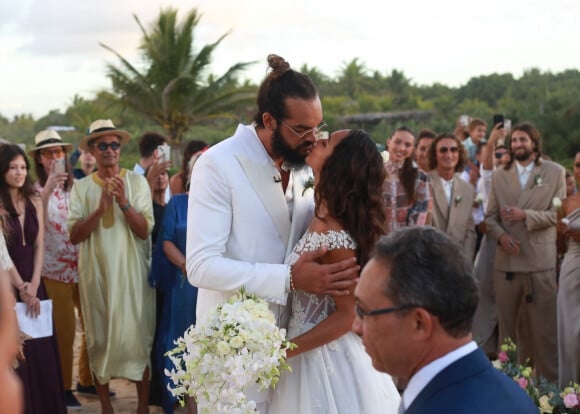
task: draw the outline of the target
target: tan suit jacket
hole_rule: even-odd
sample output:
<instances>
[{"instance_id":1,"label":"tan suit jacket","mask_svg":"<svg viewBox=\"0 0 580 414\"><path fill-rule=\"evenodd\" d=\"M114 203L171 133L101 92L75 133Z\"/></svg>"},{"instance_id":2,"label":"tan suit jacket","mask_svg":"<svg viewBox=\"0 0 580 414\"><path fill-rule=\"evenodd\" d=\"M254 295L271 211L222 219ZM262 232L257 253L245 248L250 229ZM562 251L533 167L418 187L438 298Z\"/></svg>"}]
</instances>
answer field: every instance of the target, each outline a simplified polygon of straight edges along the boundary
<instances>
[{"instance_id":1,"label":"tan suit jacket","mask_svg":"<svg viewBox=\"0 0 580 414\"><path fill-rule=\"evenodd\" d=\"M524 272L533 272L554 268L556 264L556 212L551 205L554 197L564 199L566 195L565 176L565 169L556 163L542 160L541 165L535 165L523 190L520 185L515 161L508 171L502 168L494 171L492 178L492 186L486 214L487 231L497 240L506 232L520 242L520 253L515 256L508 255L499 244L496 248L495 267L497 271ZM514 206L524 210L526 214L526 220L512 223L503 223L500 216L500 209L506 206Z\"/></svg>"},{"instance_id":2,"label":"tan suit jacket","mask_svg":"<svg viewBox=\"0 0 580 414\"><path fill-rule=\"evenodd\" d=\"M473 263L473 258L475 249L476 239L475 227L472 214L473 205L475 194L473 186L461 179L459 174L455 174L455 178L452 187L451 202L449 206L441 180L441 178L435 169L429 172L431 188L433 196L433 213L432 222L433 226L443 231L454 241L460 244L463 248L469 263Z\"/></svg>"}]
</instances>

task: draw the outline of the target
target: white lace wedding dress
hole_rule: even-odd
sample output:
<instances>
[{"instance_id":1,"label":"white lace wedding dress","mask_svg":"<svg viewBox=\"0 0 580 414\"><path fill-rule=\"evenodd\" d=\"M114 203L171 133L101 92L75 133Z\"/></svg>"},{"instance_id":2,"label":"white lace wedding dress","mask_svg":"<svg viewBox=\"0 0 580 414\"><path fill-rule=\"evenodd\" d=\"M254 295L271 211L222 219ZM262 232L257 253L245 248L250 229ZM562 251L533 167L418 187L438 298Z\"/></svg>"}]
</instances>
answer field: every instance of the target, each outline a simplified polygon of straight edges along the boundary
<instances>
[{"instance_id":1,"label":"white lace wedding dress","mask_svg":"<svg viewBox=\"0 0 580 414\"><path fill-rule=\"evenodd\" d=\"M370 358L365 351L360 338L351 331L341 337L327 344L289 359L292 372L283 372L279 383L273 393L269 409L269 414L366 414L379 413L384 414L397 413L400 397L390 376L379 372L374 369ZM313 328L335 310L334 302L331 296L309 294L298 290L293 296L288 332L288 338L294 338ZM329 250L342 248L355 249L357 244L345 230L340 231L329 231L323 234L307 232L297 244L286 261L293 264L302 252L315 250L322 245L328 246Z\"/></svg>"}]
</instances>

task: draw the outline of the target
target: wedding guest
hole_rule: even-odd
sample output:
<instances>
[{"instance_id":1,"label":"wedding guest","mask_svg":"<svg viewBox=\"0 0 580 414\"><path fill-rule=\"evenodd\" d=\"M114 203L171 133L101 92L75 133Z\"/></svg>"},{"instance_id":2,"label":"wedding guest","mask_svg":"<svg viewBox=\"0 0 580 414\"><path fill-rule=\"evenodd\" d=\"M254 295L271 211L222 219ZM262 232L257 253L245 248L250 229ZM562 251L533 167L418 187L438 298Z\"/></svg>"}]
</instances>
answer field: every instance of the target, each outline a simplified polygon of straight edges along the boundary
<instances>
[{"instance_id":1,"label":"wedding guest","mask_svg":"<svg viewBox=\"0 0 580 414\"><path fill-rule=\"evenodd\" d=\"M567 241L567 247L560 271L559 285L557 294L558 348L559 370L559 383L562 388L569 386L570 382L580 383L580 193L576 193L563 200L559 215L566 217L567 225L561 221L557 224L560 235Z\"/></svg>"},{"instance_id":2,"label":"wedding guest","mask_svg":"<svg viewBox=\"0 0 580 414\"><path fill-rule=\"evenodd\" d=\"M412 157L414 146L414 136L412 130L404 126L396 129L387 141L387 147L389 154L389 160L384 164L385 174L385 179L382 187L383 201L385 208L385 226L386 234L399 228L418 225L430 225L432 208L430 200L429 181L426 173L413 165Z\"/></svg>"},{"instance_id":3,"label":"wedding guest","mask_svg":"<svg viewBox=\"0 0 580 414\"><path fill-rule=\"evenodd\" d=\"M577 187L580 187L580 151L578 151L575 156L573 167L574 178L575 178L577 185Z\"/></svg>"},{"instance_id":4,"label":"wedding guest","mask_svg":"<svg viewBox=\"0 0 580 414\"><path fill-rule=\"evenodd\" d=\"M567 198L577 193L577 187L576 182L574 176L572 172L568 170L567 169L565 173L566 185L566 196Z\"/></svg>"},{"instance_id":5,"label":"wedding guest","mask_svg":"<svg viewBox=\"0 0 580 414\"><path fill-rule=\"evenodd\" d=\"M359 270L353 257L334 264L318 264L317 259L326 253L325 247L305 254L292 265L284 264L284 259L307 228L313 213L313 192L304 188L310 177L309 169L304 167L304 158L313 148L318 133L325 125L322 121L322 108L316 87L308 76L293 70L285 60L275 55L269 55L268 60L271 70L259 88L257 101L258 109L252 125L239 125L234 136L214 145L200 157L192 173L189 201L186 262L188 278L193 285L199 287L196 314L199 319L216 305L224 302L243 285L248 292L267 299L284 328L283 311L291 287L317 294L347 295ZM260 413L267 414L268 392L254 396Z\"/></svg>"},{"instance_id":6,"label":"wedding guest","mask_svg":"<svg viewBox=\"0 0 580 414\"><path fill-rule=\"evenodd\" d=\"M414 414L444 413L449 414L514 414L536 414L539 410L525 392L510 378L492 366L490 362L472 339L471 324L478 298L474 280L465 265L466 257L460 246L439 230L427 226L399 230L380 239L363 271L355 292L357 317L353 324L353 330L360 335L376 369L409 380L402 397L399 413Z\"/></svg>"},{"instance_id":7,"label":"wedding guest","mask_svg":"<svg viewBox=\"0 0 580 414\"><path fill-rule=\"evenodd\" d=\"M417 165L419 169L425 172L429 172L429 161L428 154L432 141L436 138L436 133L429 129L423 129L418 132L416 143L415 153Z\"/></svg>"},{"instance_id":8,"label":"wedding guest","mask_svg":"<svg viewBox=\"0 0 580 414\"><path fill-rule=\"evenodd\" d=\"M150 247L150 235L153 225L153 215L150 189L145 178L138 174L119 167L121 147L129 141L130 135L125 131L117 129L110 120L97 120L90 125L88 135L82 138L79 147L91 152L96 159L98 171L87 178L76 182L71 193L69 216L67 223L72 244L80 244L79 259L79 288L84 318L90 366L103 414L113 413L109 392L109 383L112 378L125 378L136 383L138 397L137 414L148 413L150 366L150 356L155 324L154 290L148 286Z\"/></svg>"},{"instance_id":9,"label":"wedding guest","mask_svg":"<svg viewBox=\"0 0 580 414\"><path fill-rule=\"evenodd\" d=\"M164 373L165 369L171 370L174 366L166 353L174 348L176 339L183 335L186 329L196 323L197 288L187 282L185 261L187 221L188 193L174 195L165 208L161 230L153 255L150 283L161 293L163 298L157 324L153 353L153 361L159 373ZM170 383L169 377L162 375L156 383L152 383L152 388L156 386L160 389L162 406L165 414L173 414L177 400L167 388ZM196 413L195 401L191 398L185 398L189 414ZM202 152L198 152L189 160L192 168ZM188 190L190 186L186 183Z\"/></svg>"},{"instance_id":10,"label":"wedding guest","mask_svg":"<svg viewBox=\"0 0 580 414\"><path fill-rule=\"evenodd\" d=\"M473 337L491 359L495 359L498 349L498 331L497 314L493 281L495 256L497 241L492 234L486 232L486 224L483 220L479 225L480 231L484 234L479 252L476 257L474 265L474 277L478 285L479 298L478 306L473 319ZM480 177L476 190L477 196L475 209L479 210L480 214L485 218L485 212L487 208L492 185L492 177L493 171L505 165L509 160L508 150L502 143L507 133L499 123L492 130L483 152L483 161L480 167Z\"/></svg>"},{"instance_id":11,"label":"wedding guest","mask_svg":"<svg viewBox=\"0 0 580 414\"><path fill-rule=\"evenodd\" d=\"M83 178L89 175L95 171L96 165L96 161L93 155L89 151L85 151L79 148L79 154L78 161L80 164L80 168L74 168L72 172L74 178L79 179Z\"/></svg>"},{"instance_id":12,"label":"wedding guest","mask_svg":"<svg viewBox=\"0 0 580 414\"><path fill-rule=\"evenodd\" d=\"M472 266L476 239L472 211L475 196L473 187L461 179L459 175L466 165L465 150L459 139L452 134L443 133L437 136L431 146L429 154L430 166L431 171L429 173L433 197L433 226L445 232L453 240L462 246L469 263Z\"/></svg>"},{"instance_id":13,"label":"wedding guest","mask_svg":"<svg viewBox=\"0 0 580 414\"><path fill-rule=\"evenodd\" d=\"M170 180L170 186L171 194L174 195L187 192L186 185L189 181L191 173L190 162L193 156L208 149L208 145L203 141L195 140L191 140L185 146L180 171L173 175Z\"/></svg>"},{"instance_id":14,"label":"wedding guest","mask_svg":"<svg viewBox=\"0 0 580 414\"><path fill-rule=\"evenodd\" d=\"M133 171L146 177L151 186L153 182L157 179L161 171L169 169L171 163L167 160L160 160L160 156L158 147L167 144L167 139L162 135L155 132L145 132L139 139L139 149L140 159L134 166ZM171 192L168 186L165 192L165 202L168 202L171 196Z\"/></svg>"},{"instance_id":15,"label":"wedding guest","mask_svg":"<svg viewBox=\"0 0 580 414\"><path fill-rule=\"evenodd\" d=\"M270 407L273 413L282 414L299 412L303 414L334 413L396 413L400 398L391 378L376 371L357 336L350 329L354 315L354 296L345 296L318 295L296 290L293 296L287 337L298 347L287 352L291 373L283 374L276 388ZM374 142L366 132L359 130L343 130L331 134L329 140L321 139L305 159L314 172L315 215L304 235L296 245L286 262L293 263L304 252L313 251L323 245L328 246L328 252L319 259L323 263L335 263L347 257L356 257L359 264L364 265L376 240L383 234L384 215L380 192L384 178L383 162Z\"/></svg>"},{"instance_id":16,"label":"wedding guest","mask_svg":"<svg viewBox=\"0 0 580 414\"><path fill-rule=\"evenodd\" d=\"M557 292L555 268L556 264L556 213L551 203L555 197L563 199L565 195L565 169L550 161L541 159L541 134L531 123L523 123L512 127L510 141L511 151L514 161L493 172L492 187L486 217L487 231L496 241L494 287L497 307L500 345L507 338L512 338L518 346L521 361L533 355L532 364L539 376L545 376L550 382L558 379L558 361L556 301Z\"/></svg>"},{"instance_id":17,"label":"wedding guest","mask_svg":"<svg viewBox=\"0 0 580 414\"><path fill-rule=\"evenodd\" d=\"M41 274L47 293L53 304L53 316L58 342L66 405L72 409L78 409L82 406L72 392L73 352L76 329L76 321L75 308L82 321L82 315L78 287L78 246L71 244L66 225L69 209L70 192L74 181L67 164L67 152L73 144L64 143L57 131L47 130L37 134L35 138L35 147L28 153L33 157L36 175L38 179L33 188L35 193L41 197L44 214L44 258ZM93 385L89 368L84 334L81 338L81 350L78 363L79 370L80 384Z\"/></svg>"},{"instance_id":18,"label":"wedding guest","mask_svg":"<svg viewBox=\"0 0 580 414\"><path fill-rule=\"evenodd\" d=\"M15 268L13 284L18 288L18 301L26 304L28 314L33 317L40 316L40 301L49 299L41 278L44 250L44 215L41 199L33 195L32 182L29 174L30 165L25 153L18 145L7 145L0 146L0 203L7 213L6 220L7 248ZM26 414L66 413L66 408L57 342L55 335L42 338L27 339L23 346L24 360L20 362L17 372L23 384Z\"/></svg>"},{"instance_id":19,"label":"wedding guest","mask_svg":"<svg viewBox=\"0 0 580 414\"><path fill-rule=\"evenodd\" d=\"M18 331L17 323L14 310L15 300L10 291L9 277L7 269L0 262L0 385L0 411L4 414L20 414L23 412L22 395L22 386L13 369L13 364L17 357L19 348ZM3 241L5 239L0 231L0 247L4 252L0 251L0 261L3 261L2 256L7 255L6 248Z\"/></svg>"}]
</instances>

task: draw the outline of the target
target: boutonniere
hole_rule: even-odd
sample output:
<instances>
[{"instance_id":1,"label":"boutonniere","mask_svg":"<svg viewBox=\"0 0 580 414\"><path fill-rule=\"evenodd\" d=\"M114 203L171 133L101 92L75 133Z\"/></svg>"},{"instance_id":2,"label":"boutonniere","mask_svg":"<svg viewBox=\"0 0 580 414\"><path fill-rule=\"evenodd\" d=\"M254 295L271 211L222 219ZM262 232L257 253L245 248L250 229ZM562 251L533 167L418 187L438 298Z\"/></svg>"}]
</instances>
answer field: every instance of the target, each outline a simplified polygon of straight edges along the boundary
<instances>
[{"instance_id":1,"label":"boutonniere","mask_svg":"<svg viewBox=\"0 0 580 414\"><path fill-rule=\"evenodd\" d=\"M462 196L461 195L457 195L454 200L455 202L456 207L462 200Z\"/></svg>"},{"instance_id":2,"label":"boutonniere","mask_svg":"<svg viewBox=\"0 0 580 414\"><path fill-rule=\"evenodd\" d=\"M543 185L543 181L541 175L540 176L539 174L534 177L534 182L536 186L541 186Z\"/></svg>"},{"instance_id":3,"label":"boutonniere","mask_svg":"<svg viewBox=\"0 0 580 414\"><path fill-rule=\"evenodd\" d=\"M481 193L478 193L475 198L475 202L477 205L481 205L482 204L484 200L483 201L483 197Z\"/></svg>"},{"instance_id":4,"label":"boutonniere","mask_svg":"<svg viewBox=\"0 0 580 414\"><path fill-rule=\"evenodd\" d=\"M314 178L315 177L311 176L304 182L304 188L302 193L302 197L304 195L307 190L311 188L314 189Z\"/></svg>"}]
</instances>

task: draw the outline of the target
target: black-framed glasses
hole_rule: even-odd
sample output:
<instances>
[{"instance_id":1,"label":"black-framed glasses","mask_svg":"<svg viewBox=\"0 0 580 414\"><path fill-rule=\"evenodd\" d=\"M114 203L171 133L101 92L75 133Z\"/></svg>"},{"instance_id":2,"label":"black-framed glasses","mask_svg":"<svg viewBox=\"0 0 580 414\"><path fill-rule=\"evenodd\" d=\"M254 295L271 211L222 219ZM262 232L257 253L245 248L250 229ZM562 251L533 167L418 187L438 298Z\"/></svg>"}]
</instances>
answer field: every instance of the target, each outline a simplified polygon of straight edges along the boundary
<instances>
[{"instance_id":1,"label":"black-framed glasses","mask_svg":"<svg viewBox=\"0 0 580 414\"><path fill-rule=\"evenodd\" d=\"M460 150L459 149L456 145L455 147L441 147L439 148L439 152L443 154L447 153L449 151L452 153L456 153Z\"/></svg>"},{"instance_id":2,"label":"black-framed glasses","mask_svg":"<svg viewBox=\"0 0 580 414\"><path fill-rule=\"evenodd\" d=\"M109 148L114 151L118 150L121 146L122 145L118 142L113 142L109 143L103 142L101 142L96 145L99 150L103 152L104 152Z\"/></svg>"},{"instance_id":3,"label":"black-framed glasses","mask_svg":"<svg viewBox=\"0 0 580 414\"><path fill-rule=\"evenodd\" d=\"M316 138L318 133L325 129L328 125L324 122L323 122L318 126L314 128L302 132L298 132L295 130L285 122L283 121L279 121L287 128L301 140L302 140L308 135L312 133L315 138Z\"/></svg>"},{"instance_id":4,"label":"black-framed glasses","mask_svg":"<svg viewBox=\"0 0 580 414\"><path fill-rule=\"evenodd\" d=\"M361 319L367 316L386 314L400 311L417 307L418 305L411 304L407 304L396 307L391 307L366 311L361 308L358 302L354 305L356 316Z\"/></svg>"}]
</instances>

